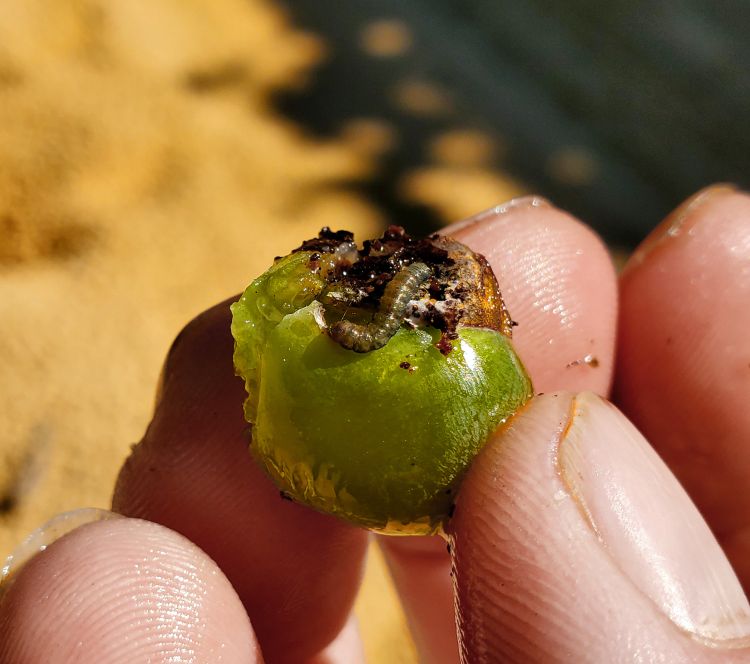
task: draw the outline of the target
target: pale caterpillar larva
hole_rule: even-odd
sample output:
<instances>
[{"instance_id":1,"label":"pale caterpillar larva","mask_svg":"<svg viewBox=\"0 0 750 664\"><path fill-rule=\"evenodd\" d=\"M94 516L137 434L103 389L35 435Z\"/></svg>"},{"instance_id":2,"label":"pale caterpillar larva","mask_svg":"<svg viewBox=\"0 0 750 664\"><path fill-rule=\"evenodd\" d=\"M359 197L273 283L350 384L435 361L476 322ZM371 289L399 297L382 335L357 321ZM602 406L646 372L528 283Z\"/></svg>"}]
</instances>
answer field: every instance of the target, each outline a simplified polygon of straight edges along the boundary
<instances>
[{"instance_id":1,"label":"pale caterpillar larva","mask_svg":"<svg viewBox=\"0 0 750 664\"><path fill-rule=\"evenodd\" d=\"M399 271L386 286L377 311L371 323L360 324L345 320L339 321L329 327L329 335L343 347L361 353L366 353L383 347L398 330L401 325L408 304L417 293L421 285L431 274L431 270L425 263L417 262L409 265Z\"/></svg>"}]
</instances>

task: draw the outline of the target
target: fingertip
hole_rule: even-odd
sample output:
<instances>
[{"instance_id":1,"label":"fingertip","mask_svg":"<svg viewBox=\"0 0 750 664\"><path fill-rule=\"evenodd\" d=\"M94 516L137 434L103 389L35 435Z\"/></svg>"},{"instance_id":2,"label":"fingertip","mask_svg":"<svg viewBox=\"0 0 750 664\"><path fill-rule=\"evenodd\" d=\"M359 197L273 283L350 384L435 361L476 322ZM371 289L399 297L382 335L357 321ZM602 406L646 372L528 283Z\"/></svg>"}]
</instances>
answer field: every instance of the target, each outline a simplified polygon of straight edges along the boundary
<instances>
[{"instance_id":1,"label":"fingertip","mask_svg":"<svg viewBox=\"0 0 750 664\"><path fill-rule=\"evenodd\" d=\"M384 553L391 576L396 586L420 661L436 664L455 664L458 655L452 586L450 574L451 561L446 549L446 542L438 536L424 537L380 537L379 543Z\"/></svg>"},{"instance_id":2,"label":"fingertip","mask_svg":"<svg viewBox=\"0 0 750 664\"><path fill-rule=\"evenodd\" d=\"M513 332L514 344L525 364L538 391L565 389L576 391L588 389L606 395L611 381L617 309L617 282L612 262L604 243L588 226L556 207L531 196L512 205L499 206L479 215L472 223L459 225L454 236L488 259L498 280L503 297L517 326Z\"/></svg>"},{"instance_id":3,"label":"fingertip","mask_svg":"<svg viewBox=\"0 0 750 664\"><path fill-rule=\"evenodd\" d=\"M547 207L552 207L552 204L545 198L535 194L530 195L519 196L493 206L449 225L443 229L443 234L453 237L458 237L458 235L488 222L492 222L498 218L506 215L510 215L520 210Z\"/></svg>"},{"instance_id":4,"label":"fingertip","mask_svg":"<svg viewBox=\"0 0 750 664\"><path fill-rule=\"evenodd\" d=\"M750 447L744 443L750 435L750 413L745 402L750 379L750 262L750 194L722 185L701 191L673 212L636 252L621 280L621 310L615 391L617 402L649 439L687 489L730 554L746 585L750 589L750 547L742 534L750 521L750 494L745 489L750 479Z\"/></svg>"},{"instance_id":5,"label":"fingertip","mask_svg":"<svg viewBox=\"0 0 750 664\"><path fill-rule=\"evenodd\" d=\"M344 627L336 638L320 653L306 664L365 664L365 657L361 640L358 623L356 617L352 614Z\"/></svg>"},{"instance_id":6,"label":"fingertip","mask_svg":"<svg viewBox=\"0 0 750 664\"><path fill-rule=\"evenodd\" d=\"M139 661L168 662L189 658L194 661L257 662L262 660L249 620L235 591L213 561L185 538L156 524L132 519L118 519L87 524L66 535L29 561L20 571L0 604L0 661L7 663L69 661L84 663Z\"/></svg>"},{"instance_id":7,"label":"fingertip","mask_svg":"<svg viewBox=\"0 0 750 664\"><path fill-rule=\"evenodd\" d=\"M464 661L481 661L482 653L492 652L501 660L539 662L576 661L629 661L639 653L652 657L693 658L711 655L698 641L711 641L715 649L744 647L748 623L746 601L708 528L665 466L618 411L595 395L550 394L534 399L482 451L466 476L450 526L460 641Z\"/></svg>"},{"instance_id":8,"label":"fingertip","mask_svg":"<svg viewBox=\"0 0 750 664\"><path fill-rule=\"evenodd\" d=\"M553 630L561 602L556 589L556 572L550 564L556 557L553 540L549 536L543 505L554 505L554 471L548 459L566 425L571 401L569 395L550 394L536 398L514 417L502 434L493 437L474 461L459 493L454 514L447 528L451 543L459 640L463 661L474 661L483 652L490 652L509 661L544 661L565 645L565 636Z\"/></svg>"},{"instance_id":9,"label":"fingertip","mask_svg":"<svg viewBox=\"0 0 750 664\"><path fill-rule=\"evenodd\" d=\"M156 412L142 442L136 446L119 475L112 506L122 514L163 524L193 541L216 561L238 592L267 658L275 662L302 662L322 651L340 632L348 618L361 580L368 534L337 519L282 499L278 490L251 457L249 427L243 416L244 386L233 372L229 309L226 301L196 318L181 332L165 363L163 388Z\"/></svg>"},{"instance_id":10,"label":"fingertip","mask_svg":"<svg viewBox=\"0 0 750 664\"><path fill-rule=\"evenodd\" d=\"M746 195L735 186L727 183L717 183L702 189L685 200L666 217L640 244L636 249L623 270L623 276L627 277L631 271L648 260L652 260L662 251L681 243L677 238L694 236L693 228L704 220L713 219L720 222L723 216L720 211L729 209L738 204L742 207L742 199L747 199Z\"/></svg>"},{"instance_id":11,"label":"fingertip","mask_svg":"<svg viewBox=\"0 0 750 664\"><path fill-rule=\"evenodd\" d=\"M552 389L591 390L604 394L608 391L612 372L617 302L616 279L609 255L598 236L582 223L539 197L531 196L501 204L447 228L443 232L466 244L489 260L513 319L519 324L513 331L513 343L531 376L536 390L544 392ZM398 541L389 543L384 547L421 655L428 661L450 661L455 656L453 609L450 600L449 560L440 541L422 545Z\"/></svg>"}]
</instances>

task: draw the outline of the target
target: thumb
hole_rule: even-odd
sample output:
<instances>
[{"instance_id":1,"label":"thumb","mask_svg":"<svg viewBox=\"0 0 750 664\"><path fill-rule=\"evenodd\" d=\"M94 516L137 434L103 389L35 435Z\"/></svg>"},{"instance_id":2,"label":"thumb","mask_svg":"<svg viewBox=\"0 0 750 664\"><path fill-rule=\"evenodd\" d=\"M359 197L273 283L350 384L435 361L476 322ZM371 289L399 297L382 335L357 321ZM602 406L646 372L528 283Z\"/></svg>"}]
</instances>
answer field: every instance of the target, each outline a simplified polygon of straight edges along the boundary
<instances>
[{"instance_id":1,"label":"thumb","mask_svg":"<svg viewBox=\"0 0 750 664\"><path fill-rule=\"evenodd\" d=\"M750 662L750 606L727 559L686 493L641 435L613 406L590 392L573 397L563 394L538 397L486 446L464 482L449 532L454 562L457 610L463 661L470 662L600 662L661 661Z\"/></svg>"}]
</instances>

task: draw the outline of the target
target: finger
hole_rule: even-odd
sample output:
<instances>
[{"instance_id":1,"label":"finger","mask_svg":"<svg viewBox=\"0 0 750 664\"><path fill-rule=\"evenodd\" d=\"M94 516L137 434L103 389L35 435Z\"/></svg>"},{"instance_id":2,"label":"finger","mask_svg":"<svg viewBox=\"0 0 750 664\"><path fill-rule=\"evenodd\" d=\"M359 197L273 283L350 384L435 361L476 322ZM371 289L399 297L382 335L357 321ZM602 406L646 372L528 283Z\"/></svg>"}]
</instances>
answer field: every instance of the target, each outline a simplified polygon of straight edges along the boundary
<instances>
[{"instance_id":1,"label":"finger","mask_svg":"<svg viewBox=\"0 0 750 664\"><path fill-rule=\"evenodd\" d=\"M492 209L457 225L457 232L450 227L444 230L487 258L497 278L503 298L518 326L513 329L513 343L531 376L537 392L559 389L589 390L606 395L612 378L617 307L617 290L614 269L605 246L592 230L571 216L537 197L526 197Z\"/></svg>"},{"instance_id":2,"label":"finger","mask_svg":"<svg viewBox=\"0 0 750 664\"><path fill-rule=\"evenodd\" d=\"M308 664L365 664L365 658L356 618L352 613L347 623L333 642L328 645L326 649L313 658Z\"/></svg>"},{"instance_id":3,"label":"finger","mask_svg":"<svg viewBox=\"0 0 750 664\"><path fill-rule=\"evenodd\" d=\"M84 525L57 541L22 567L0 602L0 660L5 664L19 664L32 662L91 663L200 661L204 662L249 663L262 661L249 620L235 591L213 561L194 545L180 535L158 525L139 520L117 519Z\"/></svg>"},{"instance_id":4,"label":"finger","mask_svg":"<svg viewBox=\"0 0 750 664\"><path fill-rule=\"evenodd\" d=\"M623 410L648 437L698 505L738 570L746 589L750 589L750 445L750 410L746 406L750 383L750 196L725 187L703 191L674 213L638 251L624 273L621 285L622 303L616 397Z\"/></svg>"},{"instance_id":5,"label":"finger","mask_svg":"<svg viewBox=\"0 0 750 664\"><path fill-rule=\"evenodd\" d=\"M458 660L458 654L452 585L450 575L450 560L444 540L438 537L410 537L404 542L402 538L380 537L379 541L400 599L420 661L432 664L449 664Z\"/></svg>"},{"instance_id":6,"label":"finger","mask_svg":"<svg viewBox=\"0 0 750 664\"><path fill-rule=\"evenodd\" d=\"M248 454L249 437L241 406L245 396L242 382L233 375L229 303L224 303L199 316L178 336L165 365L159 404L146 434L121 471L114 498L115 511L164 524L195 542L217 562L242 599L268 662L303 662L313 657L334 640L347 621L360 580L367 541L366 533L337 520L284 500Z\"/></svg>"},{"instance_id":7,"label":"finger","mask_svg":"<svg viewBox=\"0 0 750 664\"><path fill-rule=\"evenodd\" d=\"M536 398L487 444L470 469L449 526L453 554L463 661L552 662L750 662L750 606L725 556L683 489L636 429L611 405L589 392L573 398L563 393Z\"/></svg>"},{"instance_id":8,"label":"finger","mask_svg":"<svg viewBox=\"0 0 750 664\"><path fill-rule=\"evenodd\" d=\"M525 198L503 205L446 229L445 234L451 235L487 258L497 276L502 294L512 316L519 324L514 330L513 343L531 375L536 390L543 392L555 389L590 390L606 395L611 380L616 319L616 279L607 251L594 233L572 217L537 198ZM457 659L449 558L443 542L436 538L386 538L381 541L423 661L450 662Z\"/></svg>"}]
</instances>

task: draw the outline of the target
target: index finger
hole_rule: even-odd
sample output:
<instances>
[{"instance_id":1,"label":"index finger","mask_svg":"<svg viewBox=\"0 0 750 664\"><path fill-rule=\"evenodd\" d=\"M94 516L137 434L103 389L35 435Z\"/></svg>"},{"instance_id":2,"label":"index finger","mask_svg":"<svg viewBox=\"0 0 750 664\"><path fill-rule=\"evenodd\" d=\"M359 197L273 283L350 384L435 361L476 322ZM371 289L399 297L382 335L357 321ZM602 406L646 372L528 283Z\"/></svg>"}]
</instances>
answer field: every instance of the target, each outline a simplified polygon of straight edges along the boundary
<instances>
[{"instance_id":1,"label":"index finger","mask_svg":"<svg viewBox=\"0 0 750 664\"><path fill-rule=\"evenodd\" d=\"M536 197L526 197L500 205L443 231L486 257L492 266L511 315L518 323L513 332L513 343L529 372L537 393L561 389L594 391L606 396L612 377L617 300L615 273L607 252L600 239L587 227L569 215ZM407 612L419 648L425 661L446 663L457 660L450 563L444 542L435 538L381 539Z\"/></svg>"},{"instance_id":2,"label":"index finger","mask_svg":"<svg viewBox=\"0 0 750 664\"><path fill-rule=\"evenodd\" d=\"M245 605L267 662L305 662L325 648L345 626L361 575L368 534L337 520L284 500L248 453L249 431L243 416L244 385L234 374L228 300L195 318L177 337L167 357L157 406L150 426L121 471L113 502L114 509L122 514L160 523L188 537L213 558L229 579Z\"/></svg>"},{"instance_id":3,"label":"index finger","mask_svg":"<svg viewBox=\"0 0 750 664\"><path fill-rule=\"evenodd\" d=\"M612 379L617 301L617 291L614 270L606 249L596 234L581 222L538 197L533 196L513 200L446 229L444 233L452 235L486 257L495 272L503 298L517 325L513 331L513 343L528 371L537 392L565 389L572 391L590 390L606 396Z\"/></svg>"},{"instance_id":4,"label":"index finger","mask_svg":"<svg viewBox=\"0 0 750 664\"><path fill-rule=\"evenodd\" d=\"M746 590L750 590L750 469L750 410L746 407L750 372L750 196L729 187L714 187L698 193L677 210L650 237L632 259L622 278L623 314L621 318L616 395L624 411L647 436L694 499L735 566Z\"/></svg>"}]
</instances>

